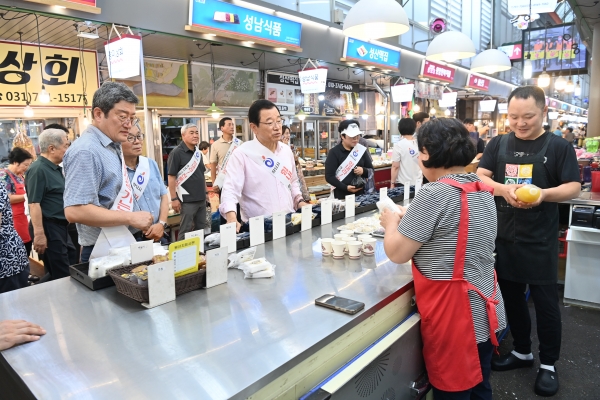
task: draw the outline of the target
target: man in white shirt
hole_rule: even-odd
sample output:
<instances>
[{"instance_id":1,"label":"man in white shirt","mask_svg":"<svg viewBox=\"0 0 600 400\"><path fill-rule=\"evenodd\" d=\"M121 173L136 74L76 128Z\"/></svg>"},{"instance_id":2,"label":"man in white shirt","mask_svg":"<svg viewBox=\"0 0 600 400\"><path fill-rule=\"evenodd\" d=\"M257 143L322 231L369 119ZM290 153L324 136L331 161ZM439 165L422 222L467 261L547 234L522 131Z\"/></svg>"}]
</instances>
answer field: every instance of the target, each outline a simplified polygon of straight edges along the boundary
<instances>
[{"instance_id":1,"label":"man in white shirt","mask_svg":"<svg viewBox=\"0 0 600 400\"><path fill-rule=\"evenodd\" d=\"M422 172L418 163L418 152L417 140L413 136L415 132L417 125L414 119L408 118L402 118L398 124L399 131L402 136L399 142L395 143L393 148L392 159L391 178L392 180L391 187L402 186L408 181L413 186L416 181L422 179Z\"/></svg>"}]
</instances>

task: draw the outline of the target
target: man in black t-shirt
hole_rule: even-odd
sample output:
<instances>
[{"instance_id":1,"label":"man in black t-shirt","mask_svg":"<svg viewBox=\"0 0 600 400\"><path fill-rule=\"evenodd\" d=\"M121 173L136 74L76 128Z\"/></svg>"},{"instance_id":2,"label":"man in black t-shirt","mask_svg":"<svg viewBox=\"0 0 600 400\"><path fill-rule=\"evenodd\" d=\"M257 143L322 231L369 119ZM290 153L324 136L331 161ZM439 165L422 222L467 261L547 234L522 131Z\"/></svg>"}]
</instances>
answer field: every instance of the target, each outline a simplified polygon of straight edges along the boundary
<instances>
[{"instance_id":1,"label":"man in black t-shirt","mask_svg":"<svg viewBox=\"0 0 600 400\"><path fill-rule=\"evenodd\" d=\"M536 309L537 329L540 344L539 348L540 366L534 388L537 395L552 396L559 390L558 377L554 364L559 359L561 340L561 322L557 284L558 256L558 208L557 203L577 197L580 191L578 162L572 145L551 133L543 131L542 120L547 110L544 91L535 85L515 89L508 98L508 116L512 132L492 139L486 147L477 172L482 181L493 188L496 202L498 225L496 241L496 270L513 339L514 351L492 361L492 370L503 371L534 365L531 350L531 321L525 295L527 284ZM533 184L542 189L539 199L532 203L518 201L514 191L525 184Z\"/></svg>"}]
</instances>

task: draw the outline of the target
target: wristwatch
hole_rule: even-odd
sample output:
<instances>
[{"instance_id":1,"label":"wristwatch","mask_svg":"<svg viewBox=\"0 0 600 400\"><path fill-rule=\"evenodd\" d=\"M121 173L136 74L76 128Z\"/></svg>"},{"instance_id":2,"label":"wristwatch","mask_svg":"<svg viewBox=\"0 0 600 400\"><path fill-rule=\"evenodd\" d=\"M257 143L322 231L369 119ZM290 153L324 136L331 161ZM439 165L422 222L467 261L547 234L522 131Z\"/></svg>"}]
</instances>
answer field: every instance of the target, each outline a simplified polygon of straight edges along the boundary
<instances>
[{"instance_id":1,"label":"wristwatch","mask_svg":"<svg viewBox=\"0 0 600 400\"><path fill-rule=\"evenodd\" d=\"M168 226L167 222L160 220L157 222L162 225L165 230Z\"/></svg>"}]
</instances>

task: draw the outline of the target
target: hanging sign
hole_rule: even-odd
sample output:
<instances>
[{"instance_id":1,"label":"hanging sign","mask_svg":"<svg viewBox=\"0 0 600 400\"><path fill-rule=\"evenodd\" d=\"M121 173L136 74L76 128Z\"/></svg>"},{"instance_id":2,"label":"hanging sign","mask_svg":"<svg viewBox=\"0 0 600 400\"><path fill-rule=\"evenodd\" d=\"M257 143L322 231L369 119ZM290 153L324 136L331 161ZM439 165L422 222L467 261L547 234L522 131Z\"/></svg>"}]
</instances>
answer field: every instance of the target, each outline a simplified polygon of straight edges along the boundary
<instances>
[{"instance_id":1,"label":"hanging sign","mask_svg":"<svg viewBox=\"0 0 600 400\"><path fill-rule=\"evenodd\" d=\"M481 76L471 73L470 73L468 77L467 83L465 87L474 89L487 91L489 90L490 80Z\"/></svg>"},{"instance_id":2,"label":"hanging sign","mask_svg":"<svg viewBox=\"0 0 600 400\"><path fill-rule=\"evenodd\" d=\"M438 103L440 107L456 107L457 98L458 92L446 92L442 93L442 98Z\"/></svg>"},{"instance_id":3,"label":"hanging sign","mask_svg":"<svg viewBox=\"0 0 600 400\"><path fill-rule=\"evenodd\" d=\"M125 79L141 75L140 74L141 36L129 34L122 34L111 39L105 43L105 51L110 77L116 79Z\"/></svg>"},{"instance_id":4,"label":"hanging sign","mask_svg":"<svg viewBox=\"0 0 600 400\"><path fill-rule=\"evenodd\" d=\"M397 103L402 102L410 102L413 100L414 90L415 84L405 84L403 85L399 85L391 86L391 90L392 98L393 102Z\"/></svg>"},{"instance_id":5,"label":"hanging sign","mask_svg":"<svg viewBox=\"0 0 600 400\"><path fill-rule=\"evenodd\" d=\"M25 106L28 100L31 106L60 107L83 107L85 98L89 107L99 84L98 80L97 55L95 51L46 46L42 45L38 50L38 45L23 44L21 49L20 43L0 41L0 106ZM43 84L50 97L50 103L41 103L39 96ZM27 83L27 92L24 88ZM41 51L41 61L39 55Z\"/></svg>"},{"instance_id":6,"label":"hanging sign","mask_svg":"<svg viewBox=\"0 0 600 400\"><path fill-rule=\"evenodd\" d=\"M354 61L362 64L373 65L380 67L398 69L400 68L400 51L392 48L363 41L350 37L346 37L343 54L341 61Z\"/></svg>"},{"instance_id":7,"label":"hanging sign","mask_svg":"<svg viewBox=\"0 0 600 400\"><path fill-rule=\"evenodd\" d=\"M250 40L260 44L275 47L279 47L295 51L303 51L300 47L302 24L300 23L221 1L215 0L190 0L190 6L189 25L184 26L186 30L204 33L210 33L229 38L241 40Z\"/></svg>"},{"instance_id":8,"label":"hanging sign","mask_svg":"<svg viewBox=\"0 0 600 400\"><path fill-rule=\"evenodd\" d=\"M47 0L25 0L25 1L47 5L50 3L55 6L63 7L68 9L87 12L95 14L101 14L101 8L96 7L96 0L53 0L50 2Z\"/></svg>"},{"instance_id":9,"label":"hanging sign","mask_svg":"<svg viewBox=\"0 0 600 400\"><path fill-rule=\"evenodd\" d=\"M327 75L328 69L324 67L316 67L318 68L306 69L298 71L299 78L300 82L301 92L303 94L322 93L325 92L327 80Z\"/></svg>"},{"instance_id":10,"label":"hanging sign","mask_svg":"<svg viewBox=\"0 0 600 400\"><path fill-rule=\"evenodd\" d=\"M554 12L556 8L557 4L556 0L538 0L534 1L528 0L508 0L508 12L514 16L523 15L529 15L537 13L538 14Z\"/></svg>"},{"instance_id":11,"label":"hanging sign","mask_svg":"<svg viewBox=\"0 0 600 400\"><path fill-rule=\"evenodd\" d=\"M502 46L499 46L498 49L508 55L511 61L516 60L521 60L523 51L522 50L523 45L520 42L519 44Z\"/></svg>"},{"instance_id":12,"label":"hanging sign","mask_svg":"<svg viewBox=\"0 0 600 400\"><path fill-rule=\"evenodd\" d=\"M454 81L455 69L452 67L424 59L421 66L421 76L429 78L435 80L451 83Z\"/></svg>"}]
</instances>

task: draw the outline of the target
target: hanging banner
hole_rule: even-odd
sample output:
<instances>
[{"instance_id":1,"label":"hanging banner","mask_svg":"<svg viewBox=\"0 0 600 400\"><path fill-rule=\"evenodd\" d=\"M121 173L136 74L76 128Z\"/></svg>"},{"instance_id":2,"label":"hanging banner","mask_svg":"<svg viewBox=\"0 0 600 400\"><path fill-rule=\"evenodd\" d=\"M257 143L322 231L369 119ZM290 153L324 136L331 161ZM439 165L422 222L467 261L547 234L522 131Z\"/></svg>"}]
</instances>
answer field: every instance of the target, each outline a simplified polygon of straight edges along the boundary
<instances>
[{"instance_id":1,"label":"hanging banner","mask_svg":"<svg viewBox=\"0 0 600 400\"><path fill-rule=\"evenodd\" d=\"M437 84L422 82L415 82L415 93L416 97L425 99L440 100L442 99L444 87Z\"/></svg>"},{"instance_id":2,"label":"hanging banner","mask_svg":"<svg viewBox=\"0 0 600 400\"><path fill-rule=\"evenodd\" d=\"M442 92L442 97L438 104L441 107L456 107L457 98L458 92L444 92L443 94Z\"/></svg>"},{"instance_id":3,"label":"hanging banner","mask_svg":"<svg viewBox=\"0 0 600 400\"><path fill-rule=\"evenodd\" d=\"M84 107L84 97L90 107L92 98L99 85L98 76L97 55L95 51L46 46L42 45L38 51L38 45L22 44L22 53L20 43L0 41L0 106L25 106L28 100L31 106L58 107ZM43 84L50 97L50 103L42 103L38 97ZM41 61L39 55L41 50Z\"/></svg>"},{"instance_id":4,"label":"hanging banner","mask_svg":"<svg viewBox=\"0 0 600 400\"><path fill-rule=\"evenodd\" d=\"M105 51L109 72L109 76L114 79L125 79L141 75L140 74L141 37L141 36L126 34L120 36L116 36L105 43Z\"/></svg>"},{"instance_id":5,"label":"hanging banner","mask_svg":"<svg viewBox=\"0 0 600 400\"><path fill-rule=\"evenodd\" d=\"M534 1L528 0L508 0L508 12L514 16L521 15L529 15L537 13L538 14L554 12L556 8L557 4L556 0L538 0Z\"/></svg>"},{"instance_id":6,"label":"hanging banner","mask_svg":"<svg viewBox=\"0 0 600 400\"><path fill-rule=\"evenodd\" d=\"M421 66L421 76L429 78L435 80L443 81L444 82L453 83L455 74L455 68L445 65L434 62L424 59Z\"/></svg>"},{"instance_id":7,"label":"hanging banner","mask_svg":"<svg viewBox=\"0 0 600 400\"><path fill-rule=\"evenodd\" d=\"M471 73L470 73L467 80L466 88L472 88L474 89L487 91L489 90L490 80L481 76Z\"/></svg>"},{"instance_id":8,"label":"hanging banner","mask_svg":"<svg viewBox=\"0 0 600 400\"><path fill-rule=\"evenodd\" d=\"M288 74L267 73L266 86L266 98L276 104L279 110L282 115L294 115L300 110L304 98L300 90L300 83L298 75Z\"/></svg>"},{"instance_id":9,"label":"hanging banner","mask_svg":"<svg viewBox=\"0 0 600 400\"><path fill-rule=\"evenodd\" d=\"M517 60L521 60L523 53L523 47L522 43L518 43L520 44L501 46L499 46L498 49L508 55L510 60L512 61Z\"/></svg>"},{"instance_id":10,"label":"hanging banner","mask_svg":"<svg viewBox=\"0 0 600 400\"><path fill-rule=\"evenodd\" d=\"M69 9L97 14L101 14L101 8L96 7L96 0L52 0L51 5L62 7ZM47 5L50 3L48 0L25 0L25 1Z\"/></svg>"},{"instance_id":11,"label":"hanging banner","mask_svg":"<svg viewBox=\"0 0 600 400\"><path fill-rule=\"evenodd\" d=\"M318 68L306 69L298 71L300 83L301 90L302 94L322 93L325 92L327 77L328 69L324 67L320 67Z\"/></svg>"},{"instance_id":12,"label":"hanging banner","mask_svg":"<svg viewBox=\"0 0 600 400\"><path fill-rule=\"evenodd\" d=\"M341 61L354 61L363 64L387 68L398 69L400 68L400 51L396 49L374 44L350 37L346 37Z\"/></svg>"},{"instance_id":13,"label":"hanging banner","mask_svg":"<svg viewBox=\"0 0 600 400\"><path fill-rule=\"evenodd\" d=\"M402 102L411 102L413 99L415 84L405 84L403 85L399 85L391 86L391 90L392 98L393 102L397 103Z\"/></svg>"},{"instance_id":14,"label":"hanging banner","mask_svg":"<svg viewBox=\"0 0 600 400\"><path fill-rule=\"evenodd\" d=\"M186 30L204 33L210 33L229 38L241 40L250 40L260 44L275 47L279 47L295 51L303 51L300 47L302 24L297 22L217 0L190 0L190 6L189 25L184 26Z\"/></svg>"},{"instance_id":15,"label":"hanging banner","mask_svg":"<svg viewBox=\"0 0 600 400\"><path fill-rule=\"evenodd\" d=\"M193 107L209 107L213 102L220 107L249 107L253 102L259 98L260 88L260 76L258 70L225 66L214 66L214 82L215 93L213 93L213 86L211 70L211 65L206 63L192 63Z\"/></svg>"},{"instance_id":16,"label":"hanging banner","mask_svg":"<svg viewBox=\"0 0 600 400\"><path fill-rule=\"evenodd\" d=\"M187 63L167 60L145 58L144 61L147 98L149 107L166 107L189 108L188 87L188 68ZM143 106L141 77L140 76L121 81L131 88L134 93L138 96L140 101L139 106Z\"/></svg>"}]
</instances>

